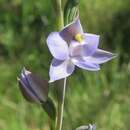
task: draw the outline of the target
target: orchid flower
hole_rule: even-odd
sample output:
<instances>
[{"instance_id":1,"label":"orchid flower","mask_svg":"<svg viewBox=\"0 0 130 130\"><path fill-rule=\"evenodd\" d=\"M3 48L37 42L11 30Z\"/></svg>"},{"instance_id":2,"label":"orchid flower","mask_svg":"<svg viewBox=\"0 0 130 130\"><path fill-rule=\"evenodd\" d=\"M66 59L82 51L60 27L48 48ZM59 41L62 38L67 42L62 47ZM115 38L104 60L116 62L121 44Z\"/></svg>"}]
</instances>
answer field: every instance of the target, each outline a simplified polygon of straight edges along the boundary
<instances>
[{"instance_id":1,"label":"orchid flower","mask_svg":"<svg viewBox=\"0 0 130 130\"><path fill-rule=\"evenodd\" d=\"M50 82L53 82L60 79L65 78L71 75L74 71L76 66L83 69L91 71L96 71L100 70L100 64L104 63L114 58L115 56L116 55L107 51L102 50L98 48L99 40L99 35L87 33L84 33L79 19L77 19L71 23L63 28L60 32L54 32L50 33L47 39L47 44L50 51L53 57L54 57L50 66L50 70L49 72L50 78Z\"/></svg>"}]
</instances>

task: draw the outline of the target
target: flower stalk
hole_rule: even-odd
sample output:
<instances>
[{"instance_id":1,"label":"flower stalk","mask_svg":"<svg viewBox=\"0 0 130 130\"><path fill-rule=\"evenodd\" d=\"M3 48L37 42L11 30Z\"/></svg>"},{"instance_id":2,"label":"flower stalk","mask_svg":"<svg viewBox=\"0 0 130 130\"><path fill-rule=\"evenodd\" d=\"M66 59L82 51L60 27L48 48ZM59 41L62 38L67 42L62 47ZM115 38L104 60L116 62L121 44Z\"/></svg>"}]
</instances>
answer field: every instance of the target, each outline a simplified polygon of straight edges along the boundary
<instances>
[{"instance_id":1,"label":"flower stalk","mask_svg":"<svg viewBox=\"0 0 130 130\"><path fill-rule=\"evenodd\" d=\"M57 130L61 130L62 128L63 116L64 106L65 94L66 86L66 82L67 78L65 78L64 81L64 83L62 91L61 100L58 100L57 114L56 129ZM56 6L54 6L56 17L56 28L59 32L64 26L64 21L62 8L61 3L62 5L61 0L54 0L54 5Z\"/></svg>"},{"instance_id":2,"label":"flower stalk","mask_svg":"<svg viewBox=\"0 0 130 130\"><path fill-rule=\"evenodd\" d=\"M63 114L64 112L64 106L65 96L66 88L66 84L67 78L65 78L64 81L63 89L62 94L61 101L59 101L58 105L58 109L57 122L56 130L62 130Z\"/></svg>"}]
</instances>

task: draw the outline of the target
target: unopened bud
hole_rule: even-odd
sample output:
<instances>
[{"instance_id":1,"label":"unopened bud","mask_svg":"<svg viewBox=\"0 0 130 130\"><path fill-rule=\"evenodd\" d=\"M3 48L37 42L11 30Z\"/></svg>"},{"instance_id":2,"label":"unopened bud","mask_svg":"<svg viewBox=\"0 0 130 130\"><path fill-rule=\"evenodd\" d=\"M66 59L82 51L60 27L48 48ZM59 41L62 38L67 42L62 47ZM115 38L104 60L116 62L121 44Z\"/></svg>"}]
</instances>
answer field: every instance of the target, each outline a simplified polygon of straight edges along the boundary
<instances>
[{"instance_id":1,"label":"unopened bud","mask_svg":"<svg viewBox=\"0 0 130 130\"><path fill-rule=\"evenodd\" d=\"M48 94L49 86L47 81L42 79L38 76L32 73L24 68L23 69L19 78L18 79L19 86L22 93L25 99L30 102L39 103L46 102L48 97Z\"/></svg>"}]
</instances>

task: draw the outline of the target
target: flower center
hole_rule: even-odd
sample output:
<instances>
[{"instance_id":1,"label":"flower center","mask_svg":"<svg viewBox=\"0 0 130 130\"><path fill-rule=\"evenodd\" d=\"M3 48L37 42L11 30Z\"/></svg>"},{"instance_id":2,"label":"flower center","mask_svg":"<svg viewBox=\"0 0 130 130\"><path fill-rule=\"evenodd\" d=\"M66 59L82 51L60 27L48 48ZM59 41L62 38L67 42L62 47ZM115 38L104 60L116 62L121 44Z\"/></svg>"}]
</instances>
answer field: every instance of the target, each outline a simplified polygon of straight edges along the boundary
<instances>
[{"instance_id":1,"label":"flower center","mask_svg":"<svg viewBox=\"0 0 130 130\"><path fill-rule=\"evenodd\" d=\"M79 33L77 33L74 37L76 41L80 42L80 44L83 40L83 36Z\"/></svg>"}]
</instances>

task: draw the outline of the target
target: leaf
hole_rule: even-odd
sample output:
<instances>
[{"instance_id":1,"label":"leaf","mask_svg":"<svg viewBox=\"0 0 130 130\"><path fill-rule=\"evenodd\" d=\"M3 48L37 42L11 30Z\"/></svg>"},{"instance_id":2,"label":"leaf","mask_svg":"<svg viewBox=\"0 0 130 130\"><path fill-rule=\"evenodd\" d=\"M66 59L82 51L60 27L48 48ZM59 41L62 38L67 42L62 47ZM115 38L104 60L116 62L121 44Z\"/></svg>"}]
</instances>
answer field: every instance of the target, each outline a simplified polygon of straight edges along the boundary
<instances>
[{"instance_id":1,"label":"leaf","mask_svg":"<svg viewBox=\"0 0 130 130\"><path fill-rule=\"evenodd\" d=\"M41 105L42 107L51 119L55 121L56 117L56 109L54 104L51 98L47 98L49 99L45 102L42 102Z\"/></svg>"},{"instance_id":2,"label":"leaf","mask_svg":"<svg viewBox=\"0 0 130 130\"><path fill-rule=\"evenodd\" d=\"M79 0L68 0L66 3L64 10L64 21L65 25L71 22L77 17L79 12L78 11L78 7L77 7L79 3Z\"/></svg>"}]
</instances>

